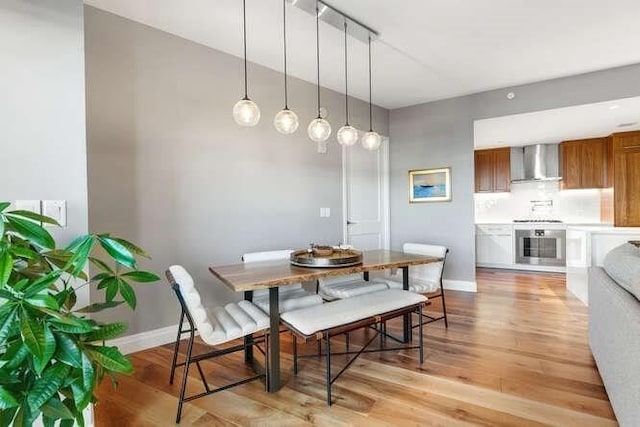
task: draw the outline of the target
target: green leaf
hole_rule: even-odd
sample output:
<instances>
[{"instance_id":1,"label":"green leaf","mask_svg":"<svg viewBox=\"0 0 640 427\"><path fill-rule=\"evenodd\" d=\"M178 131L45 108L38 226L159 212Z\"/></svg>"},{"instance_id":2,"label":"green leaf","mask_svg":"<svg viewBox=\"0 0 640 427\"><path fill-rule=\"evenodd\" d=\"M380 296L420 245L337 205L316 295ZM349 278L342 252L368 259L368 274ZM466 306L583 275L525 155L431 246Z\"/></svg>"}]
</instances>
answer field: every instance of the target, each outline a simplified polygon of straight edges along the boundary
<instances>
[{"instance_id":1,"label":"green leaf","mask_svg":"<svg viewBox=\"0 0 640 427\"><path fill-rule=\"evenodd\" d=\"M17 413L15 417L13 427L32 427L34 422L40 414L40 411L32 411L27 403L23 402L19 407Z\"/></svg>"},{"instance_id":2,"label":"green leaf","mask_svg":"<svg viewBox=\"0 0 640 427\"><path fill-rule=\"evenodd\" d=\"M117 241L109 237L103 236L99 236L98 238L101 245L110 256L117 262L121 264L134 269L136 265L134 257L130 250L123 245Z\"/></svg>"},{"instance_id":3,"label":"green leaf","mask_svg":"<svg viewBox=\"0 0 640 427\"><path fill-rule=\"evenodd\" d=\"M74 417L70 410L56 397L52 397L52 398L42 406L42 411L44 415L53 419L53 420L64 419L74 419Z\"/></svg>"},{"instance_id":4,"label":"green leaf","mask_svg":"<svg viewBox=\"0 0 640 427\"><path fill-rule=\"evenodd\" d=\"M21 319L21 333L23 341L35 358L34 363L34 367L37 373L40 374L55 352L56 346L55 338L49 327L41 324L29 314L28 310L23 307Z\"/></svg>"},{"instance_id":5,"label":"green leaf","mask_svg":"<svg viewBox=\"0 0 640 427\"><path fill-rule=\"evenodd\" d=\"M119 288L120 294L127 304L135 311L137 301L135 293L133 289L127 282L123 280L119 280Z\"/></svg>"},{"instance_id":6,"label":"green leaf","mask_svg":"<svg viewBox=\"0 0 640 427\"><path fill-rule=\"evenodd\" d=\"M25 297L30 297L40 293L44 290L49 288L59 279L63 271L57 270L49 273L37 280L27 287L25 291Z\"/></svg>"},{"instance_id":7,"label":"green leaf","mask_svg":"<svg viewBox=\"0 0 640 427\"><path fill-rule=\"evenodd\" d=\"M117 278L111 278L106 280L107 286L105 296L106 302L110 302L113 301L118 292L120 288L119 281Z\"/></svg>"},{"instance_id":8,"label":"green leaf","mask_svg":"<svg viewBox=\"0 0 640 427\"><path fill-rule=\"evenodd\" d=\"M14 416L18 409L17 406L16 408L12 408L7 410L0 410L0 426L5 427L13 426L16 425L12 423Z\"/></svg>"},{"instance_id":9,"label":"green leaf","mask_svg":"<svg viewBox=\"0 0 640 427\"><path fill-rule=\"evenodd\" d=\"M64 333L55 332L54 334L57 344L57 349L55 355L56 359L73 367L77 368L81 368L82 364L81 350L77 345L74 340Z\"/></svg>"},{"instance_id":10,"label":"green leaf","mask_svg":"<svg viewBox=\"0 0 640 427\"><path fill-rule=\"evenodd\" d=\"M40 254L32 249L31 248L14 245L9 246L9 251L16 257L17 257L29 260L35 260L39 258Z\"/></svg>"},{"instance_id":11,"label":"green leaf","mask_svg":"<svg viewBox=\"0 0 640 427\"><path fill-rule=\"evenodd\" d=\"M0 215L0 239L2 239L4 238L5 228L5 222L4 215Z\"/></svg>"},{"instance_id":12,"label":"green leaf","mask_svg":"<svg viewBox=\"0 0 640 427\"><path fill-rule=\"evenodd\" d=\"M18 406L18 402L14 396L7 390L4 387L0 386L0 410L4 410Z\"/></svg>"},{"instance_id":13,"label":"green leaf","mask_svg":"<svg viewBox=\"0 0 640 427\"><path fill-rule=\"evenodd\" d=\"M94 303L90 305L75 311L81 313L94 313L102 311L106 309L113 308L118 306L124 303L124 301L107 301L109 302L98 303Z\"/></svg>"},{"instance_id":14,"label":"green leaf","mask_svg":"<svg viewBox=\"0 0 640 427\"><path fill-rule=\"evenodd\" d=\"M132 253L145 258L149 259L151 258L149 254L143 249L137 246L131 242L121 238L112 237L112 239L116 241L126 248Z\"/></svg>"},{"instance_id":15,"label":"green leaf","mask_svg":"<svg viewBox=\"0 0 640 427\"><path fill-rule=\"evenodd\" d=\"M115 338L125 332L128 326L127 323L121 322L116 323L108 324L102 326L97 330L90 333L85 336L84 339L86 342L99 341L104 341Z\"/></svg>"},{"instance_id":16,"label":"green leaf","mask_svg":"<svg viewBox=\"0 0 640 427\"><path fill-rule=\"evenodd\" d=\"M117 347L109 347L87 346L86 349L92 359L107 370L119 373L128 374L133 372L133 366L128 358L127 358L119 351Z\"/></svg>"},{"instance_id":17,"label":"green leaf","mask_svg":"<svg viewBox=\"0 0 640 427\"><path fill-rule=\"evenodd\" d=\"M160 277L155 274L151 272L145 271L131 271L121 275L121 277L126 277L136 282L142 282L146 283L151 282L155 282L160 280Z\"/></svg>"},{"instance_id":18,"label":"green leaf","mask_svg":"<svg viewBox=\"0 0 640 427\"><path fill-rule=\"evenodd\" d=\"M43 413L42 421L43 427L55 427L56 420L47 416L44 414Z\"/></svg>"},{"instance_id":19,"label":"green leaf","mask_svg":"<svg viewBox=\"0 0 640 427\"><path fill-rule=\"evenodd\" d=\"M54 310L59 310L59 305L55 299L51 296L47 294L38 294L25 299L25 302L34 306L39 307L45 307Z\"/></svg>"},{"instance_id":20,"label":"green leaf","mask_svg":"<svg viewBox=\"0 0 640 427\"><path fill-rule=\"evenodd\" d=\"M20 366L30 353L27 347L26 347L22 342L18 341L11 345L7 351L2 357L2 360L7 362L4 364L2 369L13 370Z\"/></svg>"},{"instance_id":21,"label":"green leaf","mask_svg":"<svg viewBox=\"0 0 640 427\"><path fill-rule=\"evenodd\" d=\"M72 250L73 254L69 260L68 265L73 267L72 272L74 276L78 275L84 268L87 262L90 253L92 249L95 242L95 237L91 235L86 235L83 239L78 245L77 247Z\"/></svg>"},{"instance_id":22,"label":"green leaf","mask_svg":"<svg viewBox=\"0 0 640 427\"><path fill-rule=\"evenodd\" d=\"M0 212L2 212L11 205L11 202L0 202Z\"/></svg>"},{"instance_id":23,"label":"green leaf","mask_svg":"<svg viewBox=\"0 0 640 427\"><path fill-rule=\"evenodd\" d=\"M39 247L46 249L55 249L55 241L49 232L42 227L28 220L16 217L6 216L8 222L18 234Z\"/></svg>"},{"instance_id":24,"label":"green leaf","mask_svg":"<svg viewBox=\"0 0 640 427\"><path fill-rule=\"evenodd\" d=\"M60 225L55 219L29 211L23 210L17 210L11 211L6 213L5 215L12 217L26 218L39 223L43 223L60 226Z\"/></svg>"},{"instance_id":25,"label":"green leaf","mask_svg":"<svg viewBox=\"0 0 640 427\"><path fill-rule=\"evenodd\" d=\"M94 323L91 321L86 319L82 319L74 316L62 316L62 317L49 320L49 324L57 330L62 332L75 334L84 333L88 333L95 329Z\"/></svg>"},{"instance_id":26,"label":"green leaf","mask_svg":"<svg viewBox=\"0 0 640 427\"><path fill-rule=\"evenodd\" d=\"M105 262L97 258L93 257L89 257L89 261L102 270L109 273L114 274L116 274L115 273L112 268L108 266Z\"/></svg>"},{"instance_id":27,"label":"green leaf","mask_svg":"<svg viewBox=\"0 0 640 427\"><path fill-rule=\"evenodd\" d=\"M13 259L11 255L8 250L4 250L0 252L0 286L6 285L11 275L13 266Z\"/></svg>"},{"instance_id":28,"label":"green leaf","mask_svg":"<svg viewBox=\"0 0 640 427\"><path fill-rule=\"evenodd\" d=\"M7 314L2 316L2 320L0 322L0 343L5 343L7 338L16 324L16 319L18 311L16 305L10 305L7 302L5 307L10 308Z\"/></svg>"},{"instance_id":29,"label":"green leaf","mask_svg":"<svg viewBox=\"0 0 640 427\"><path fill-rule=\"evenodd\" d=\"M31 410L38 410L57 393L62 384L69 372L70 368L68 365L61 363L56 363L45 370L42 375L34 384L27 397L27 402Z\"/></svg>"},{"instance_id":30,"label":"green leaf","mask_svg":"<svg viewBox=\"0 0 640 427\"><path fill-rule=\"evenodd\" d=\"M94 387L96 383L96 373L92 362L84 351L81 355L82 359L82 383L84 387L85 392L92 394Z\"/></svg>"}]
</instances>

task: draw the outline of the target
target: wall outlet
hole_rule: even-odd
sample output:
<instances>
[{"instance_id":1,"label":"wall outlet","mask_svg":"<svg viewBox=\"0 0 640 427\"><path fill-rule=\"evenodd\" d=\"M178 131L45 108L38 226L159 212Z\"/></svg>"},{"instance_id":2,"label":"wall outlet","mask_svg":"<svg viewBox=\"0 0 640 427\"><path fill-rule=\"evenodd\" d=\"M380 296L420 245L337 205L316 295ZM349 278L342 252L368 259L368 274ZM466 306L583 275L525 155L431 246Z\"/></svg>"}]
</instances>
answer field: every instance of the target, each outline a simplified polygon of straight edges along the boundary
<instances>
[{"instance_id":1,"label":"wall outlet","mask_svg":"<svg viewBox=\"0 0 640 427\"><path fill-rule=\"evenodd\" d=\"M320 217L330 217L330 208L328 207L321 207L320 210Z\"/></svg>"},{"instance_id":2,"label":"wall outlet","mask_svg":"<svg viewBox=\"0 0 640 427\"><path fill-rule=\"evenodd\" d=\"M40 200L17 200L13 203L12 210L22 210L32 212L37 214L41 214L41 204Z\"/></svg>"},{"instance_id":3,"label":"wall outlet","mask_svg":"<svg viewBox=\"0 0 640 427\"><path fill-rule=\"evenodd\" d=\"M66 201L62 200L44 200L42 204L42 214L53 219L57 221L60 226L62 227L66 226Z\"/></svg>"}]
</instances>

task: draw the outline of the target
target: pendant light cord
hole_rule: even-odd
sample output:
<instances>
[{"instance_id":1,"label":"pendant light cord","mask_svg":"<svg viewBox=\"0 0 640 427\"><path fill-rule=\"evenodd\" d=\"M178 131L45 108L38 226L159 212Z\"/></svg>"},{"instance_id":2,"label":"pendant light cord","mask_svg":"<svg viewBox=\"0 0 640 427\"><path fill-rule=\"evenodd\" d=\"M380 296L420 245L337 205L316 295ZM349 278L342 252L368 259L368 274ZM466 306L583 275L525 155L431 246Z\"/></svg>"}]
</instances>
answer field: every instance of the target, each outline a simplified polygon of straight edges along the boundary
<instances>
[{"instance_id":1,"label":"pendant light cord","mask_svg":"<svg viewBox=\"0 0 640 427\"><path fill-rule=\"evenodd\" d=\"M247 69L247 45L246 38L247 40L246 31L246 0L243 0L243 38L244 60L244 84L245 94L243 99L247 100L248 99Z\"/></svg>"},{"instance_id":2,"label":"pendant light cord","mask_svg":"<svg viewBox=\"0 0 640 427\"><path fill-rule=\"evenodd\" d=\"M348 30L347 25L347 21L345 18L344 25L344 41L345 45L344 46L345 68L345 105L346 125L349 126L349 119L348 96L348 51L347 32Z\"/></svg>"},{"instance_id":3,"label":"pendant light cord","mask_svg":"<svg viewBox=\"0 0 640 427\"><path fill-rule=\"evenodd\" d=\"M321 108L320 101L320 64L319 41L319 4L318 0L316 0L316 50L317 56L316 54L317 64L317 100L318 118L321 118L320 109Z\"/></svg>"},{"instance_id":4,"label":"pendant light cord","mask_svg":"<svg viewBox=\"0 0 640 427\"><path fill-rule=\"evenodd\" d=\"M287 72L287 39L286 16L286 1L288 0L283 0L283 37L284 59L284 92L285 106L285 110L288 110L288 95Z\"/></svg>"},{"instance_id":5,"label":"pendant light cord","mask_svg":"<svg viewBox=\"0 0 640 427\"><path fill-rule=\"evenodd\" d=\"M370 132L373 131L372 122L372 79L371 56L371 35L369 32L368 39L368 51L369 73L369 110L370 128Z\"/></svg>"}]
</instances>

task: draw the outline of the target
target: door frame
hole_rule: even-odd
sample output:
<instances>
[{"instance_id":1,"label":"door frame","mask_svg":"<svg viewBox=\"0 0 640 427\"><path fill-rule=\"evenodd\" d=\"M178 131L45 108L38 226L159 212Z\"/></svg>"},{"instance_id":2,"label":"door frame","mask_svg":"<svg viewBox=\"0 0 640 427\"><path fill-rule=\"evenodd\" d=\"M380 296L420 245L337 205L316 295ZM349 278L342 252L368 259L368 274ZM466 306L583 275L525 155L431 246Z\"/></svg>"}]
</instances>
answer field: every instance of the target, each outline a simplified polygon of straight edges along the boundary
<instances>
[{"instance_id":1,"label":"door frame","mask_svg":"<svg viewBox=\"0 0 640 427\"><path fill-rule=\"evenodd\" d=\"M382 248L390 250L390 178L389 155L389 137L383 137L380 148L381 158L380 157L381 165L379 178L381 183L380 193L380 198L382 203L381 210L382 236ZM342 146L342 241L347 243L348 233L348 227L347 223L348 217L348 208L349 204L347 186L347 149L364 149L358 145L349 148Z\"/></svg>"}]
</instances>

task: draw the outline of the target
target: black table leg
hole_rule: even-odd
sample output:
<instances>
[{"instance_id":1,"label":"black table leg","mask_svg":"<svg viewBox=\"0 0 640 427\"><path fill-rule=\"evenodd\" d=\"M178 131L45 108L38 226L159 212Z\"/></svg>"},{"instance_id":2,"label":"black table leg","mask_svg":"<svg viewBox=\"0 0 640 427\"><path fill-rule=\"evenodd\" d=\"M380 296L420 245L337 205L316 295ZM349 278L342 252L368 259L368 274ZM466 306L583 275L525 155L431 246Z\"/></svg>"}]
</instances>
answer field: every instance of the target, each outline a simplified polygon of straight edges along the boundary
<instances>
[{"instance_id":1,"label":"black table leg","mask_svg":"<svg viewBox=\"0 0 640 427\"><path fill-rule=\"evenodd\" d=\"M404 343L409 343L411 340L411 314L404 314L403 317L403 339ZM403 290L409 290L409 279L408 266L402 267L403 281Z\"/></svg>"},{"instance_id":2,"label":"black table leg","mask_svg":"<svg viewBox=\"0 0 640 427\"><path fill-rule=\"evenodd\" d=\"M370 280L369 275L369 271L365 271L364 273L363 271L363 277L364 281L368 281L367 282Z\"/></svg>"},{"instance_id":3,"label":"black table leg","mask_svg":"<svg viewBox=\"0 0 640 427\"><path fill-rule=\"evenodd\" d=\"M244 352L245 358L245 363L249 364L253 364L253 338L250 334L249 336L245 336L244 340L245 348ZM253 297L253 291L244 291L244 299L251 302Z\"/></svg>"},{"instance_id":4,"label":"black table leg","mask_svg":"<svg viewBox=\"0 0 640 427\"><path fill-rule=\"evenodd\" d=\"M269 291L270 321L269 348L269 359L267 368L269 373L268 378L267 391L271 393L276 392L280 389L280 358L279 325L280 320L279 311L279 300L278 287L271 287Z\"/></svg>"}]
</instances>

